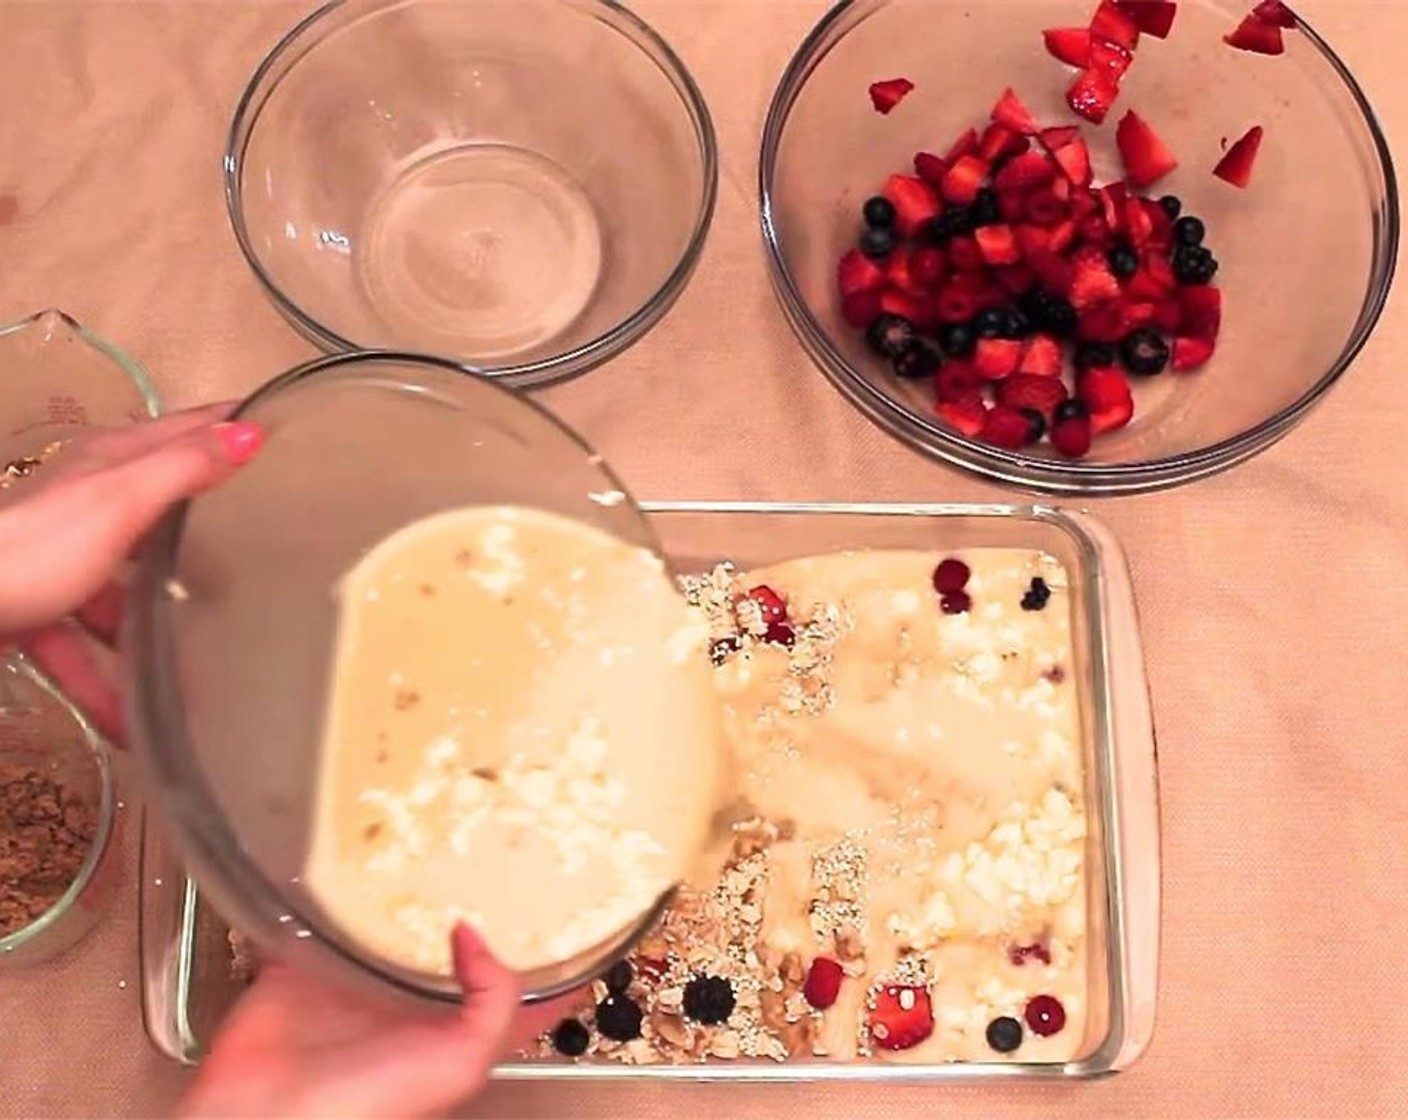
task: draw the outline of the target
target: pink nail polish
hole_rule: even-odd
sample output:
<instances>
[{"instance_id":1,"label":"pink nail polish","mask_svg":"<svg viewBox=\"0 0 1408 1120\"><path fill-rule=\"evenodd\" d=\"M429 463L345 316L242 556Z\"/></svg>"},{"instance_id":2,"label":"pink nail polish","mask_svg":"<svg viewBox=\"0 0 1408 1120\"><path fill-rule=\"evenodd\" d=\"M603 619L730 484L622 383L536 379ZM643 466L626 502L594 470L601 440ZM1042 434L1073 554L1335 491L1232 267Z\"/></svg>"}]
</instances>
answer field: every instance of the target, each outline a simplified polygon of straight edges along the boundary
<instances>
[{"instance_id":1,"label":"pink nail polish","mask_svg":"<svg viewBox=\"0 0 1408 1120\"><path fill-rule=\"evenodd\" d=\"M258 425L245 422L228 422L215 425L215 430L228 457L233 464L242 465L251 460L258 452L264 441L264 432Z\"/></svg>"}]
</instances>

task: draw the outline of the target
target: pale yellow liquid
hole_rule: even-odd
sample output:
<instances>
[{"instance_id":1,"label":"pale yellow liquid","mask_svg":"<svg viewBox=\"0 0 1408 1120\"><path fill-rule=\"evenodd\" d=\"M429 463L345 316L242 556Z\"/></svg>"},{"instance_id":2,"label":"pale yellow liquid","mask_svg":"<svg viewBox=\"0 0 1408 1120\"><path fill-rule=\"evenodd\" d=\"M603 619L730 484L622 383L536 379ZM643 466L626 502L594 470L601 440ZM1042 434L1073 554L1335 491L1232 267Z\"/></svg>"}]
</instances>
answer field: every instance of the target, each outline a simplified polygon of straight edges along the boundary
<instances>
[{"instance_id":1,"label":"pale yellow liquid","mask_svg":"<svg viewBox=\"0 0 1408 1120\"><path fill-rule=\"evenodd\" d=\"M339 586L341 617L307 884L329 916L357 946L396 965L437 974L449 971L450 928L460 919L473 924L504 963L522 971L568 960L626 928L687 873L705 845L719 790L718 736L704 625L693 615L657 558L587 525L543 512L511 507L475 507L438 515L398 530L364 557Z\"/></svg>"}]
</instances>

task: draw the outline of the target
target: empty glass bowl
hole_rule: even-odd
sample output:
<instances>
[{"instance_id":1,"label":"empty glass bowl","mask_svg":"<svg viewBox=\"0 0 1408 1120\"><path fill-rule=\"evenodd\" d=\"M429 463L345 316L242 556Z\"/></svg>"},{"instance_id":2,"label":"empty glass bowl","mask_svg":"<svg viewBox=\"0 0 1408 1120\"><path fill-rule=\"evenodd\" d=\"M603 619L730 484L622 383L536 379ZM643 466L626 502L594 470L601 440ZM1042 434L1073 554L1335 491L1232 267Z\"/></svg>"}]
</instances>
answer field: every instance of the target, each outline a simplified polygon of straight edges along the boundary
<instances>
[{"instance_id":1,"label":"empty glass bowl","mask_svg":"<svg viewBox=\"0 0 1408 1120\"><path fill-rule=\"evenodd\" d=\"M658 553L650 525L601 461L547 413L517 394L445 360L404 355L355 353L318 360L281 376L254 394L235 415L264 425L269 439L257 459L226 485L172 512L153 534L130 599L127 640L129 733L176 840L204 890L230 922L279 955L365 982L376 980L421 997L459 1000L454 981L395 969L359 950L323 914L301 881L316 806L314 792L336 635L335 583L369 549L395 530L437 512L475 504L519 504L567 515ZM654 921L659 908L585 957L522 976L530 1000L564 991L598 974Z\"/></svg>"},{"instance_id":2,"label":"empty glass bowl","mask_svg":"<svg viewBox=\"0 0 1408 1120\"><path fill-rule=\"evenodd\" d=\"M699 91L669 46L634 15L610 0L344 0L326 5L293 29L257 68L235 114L225 161L227 206L243 253L274 303L295 328L326 351L388 347L447 356L518 386L539 385L587 371L633 344L657 322L683 291L701 251L714 208L718 164L713 127Z\"/></svg>"},{"instance_id":3,"label":"empty glass bowl","mask_svg":"<svg viewBox=\"0 0 1408 1120\"><path fill-rule=\"evenodd\" d=\"M1098 130L1071 115L1064 98L1075 72L1046 53L1042 29L1087 24L1095 0L1029 0L1023 3L973 3L968 0L847 0L834 6L799 49L777 88L767 119L761 153L762 223L774 285L789 321L821 370L867 416L918 450L992 480L1049 493L1101 495L1153 490L1208 476L1260 452L1289 431L1334 385L1366 342L1383 308L1394 270L1400 228L1397 186L1389 151L1364 94L1326 43L1308 26L1285 32L1286 54L1274 58L1234 50L1221 41L1250 8L1244 0L1184 0L1167 41L1143 37L1110 117ZM1066 461L1044 445L1012 452L961 435L938 420L930 384L899 381L841 318L836 273L837 260L858 241L861 205L894 173L910 173L916 151L943 151L968 126L982 126L1005 86L1012 86L1044 126L1081 124L1092 146L1097 182L1123 177L1114 141L1115 122L1130 108L1147 118L1182 164L1151 193L1179 195L1187 213L1202 217L1222 267L1215 281L1225 294L1224 325L1212 363L1199 372L1135 380L1135 419L1126 429L1097 438L1088 458ZM1258 123L1266 130L1250 189L1239 191L1210 174L1227 144ZM913 79L915 91L887 116L876 114L866 93L871 82L900 77Z\"/></svg>"}]
</instances>

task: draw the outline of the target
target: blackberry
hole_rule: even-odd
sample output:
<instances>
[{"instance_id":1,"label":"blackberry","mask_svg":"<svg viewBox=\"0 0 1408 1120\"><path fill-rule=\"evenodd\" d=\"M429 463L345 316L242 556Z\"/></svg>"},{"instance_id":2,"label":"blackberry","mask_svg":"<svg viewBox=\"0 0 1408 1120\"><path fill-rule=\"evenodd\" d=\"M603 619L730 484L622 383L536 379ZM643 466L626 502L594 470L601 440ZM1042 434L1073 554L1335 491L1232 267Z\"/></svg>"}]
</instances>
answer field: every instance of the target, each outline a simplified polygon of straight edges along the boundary
<instances>
[{"instance_id":1,"label":"blackberry","mask_svg":"<svg viewBox=\"0 0 1408 1120\"><path fill-rule=\"evenodd\" d=\"M1139 267L1139 255L1128 245L1118 245L1109 251L1107 258L1111 270L1118 279L1127 279L1133 276Z\"/></svg>"},{"instance_id":2,"label":"blackberry","mask_svg":"<svg viewBox=\"0 0 1408 1120\"><path fill-rule=\"evenodd\" d=\"M1167 195L1162 197L1158 200L1160 205L1171 220L1177 220L1182 212L1183 203L1177 196L1171 195Z\"/></svg>"},{"instance_id":3,"label":"blackberry","mask_svg":"<svg viewBox=\"0 0 1408 1120\"><path fill-rule=\"evenodd\" d=\"M972 211L967 207L952 207L929 221L924 228L922 236L925 241L940 245L945 244L954 237L969 234L976 228Z\"/></svg>"},{"instance_id":4,"label":"blackberry","mask_svg":"<svg viewBox=\"0 0 1408 1120\"><path fill-rule=\"evenodd\" d=\"M941 354L926 340L915 338L893 362L894 371L899 377L910 380L917 380L930 377L938 370L942 362Z\"/></svg>"},{"instance_id":5,"label":"blackberry","mask_svg":"<svg viewBox=\"0 0 1408 1120\"><path fill-rule=\"evenodd\" d=\"M1082 342L1075 347L1073 362L1077 372L1099 367L1114 365L1117 360L1117 354L1114 346L1106 343Z\"/></svg>"},{"instance_id":6,"label":"blackberry","mask_svg":"<svg viewBox=\"0 0 1408 1120\"><path fill-rule=\"evenodd\" d=\"M1042 438L1046 430L1046 424L1044 416L1039 410L1031 408L1024 408L1019 410L1022 416L1027 420L1028 428L1027 443L1036 443Z\"/></svg>"},{"instance_id":7,"label":"blackberry","mask_svg":"<svg viewBox=\"0 0 1408 1120\"><path fill-rule=\"evenodd\" d=\"M1121 344L1121 359L1124 365L1131 373L1148 376L1161 373L1166 369L1170 356L1170 348L1159 332L1148 328L1141 328L1130 333Z\"/></svg>"},{"instance_id":8,"label":"blackberry","mask_svg":"<svg viewBox=\"0 0 1408 1120\"><path fill-rule=\"evenodd\" d=\"M976 346L977 336L973 326L964 322L945 325L940 331L938 337L939 346L943 353L951 358L966 358L972 355Z\"/></svg>"},{"instance_id":9,"label":"blackberry","mask_svg":"<svg viewBox=\"0 0 1408 1120\"><path fill-rule=\"evenodd\" d=\"M1033 612L1043 610L1049 602L1051 595L1051 589L1041 577L1034 577L1031 581L1029 588L1021 600L1021 608L1025 611Z\"/></svg>"},{"instance_id":10,"label":"blackberry","mask_svg":"<svg viewBox=\"0 0 1408 1120\"><path fill-rule=\"evenodd\" d=\"M1009 1053L1016 1050L1021 1045L1023 1036L1022 1026L1014 1017L1002 1016L991 1021L986 1030L986 1039L990 1048L999 1053Z\"/></svg>"},{"instance_id":11,"label":"blackberry","mask_svg":"<svg viewBox=\"0 0 1408 1120\"><path fill-rule=\"evenodd\" d=\"M579 1057L585 1053L590 1043L590 1034L585 1025L575 1018L568 1018L561 1021L553 1031L551 1037L552 1045L560 1054L570 1057Z\"/></svg>"},{"instance_id":12,"label":"blackberry","mask_svg":"<svg viewBox=\"0 0 1408 1120\"><path fill-rule=\"evenodd\" d=\"M983 339L992 339L1004 337L1004 328L1007 324L1004 309L998 308L986 308L978 313L973 320L973 328L978 338Z\"/></svg>"},{"instance_id":13,"label":"blackberry","mask_svg":"<svg viewBox=\"0 0 1408 1120\"><path fill-rule=\"evenodd\" d=\"M1201 285L1210 283L1218 271L1219 264L1211 251L1203 247L1180 246L1176 251L1173 258L1173 266L1176 278L1182 285Z\"/></svg>"},{"instance_id":14,"label":"blackberry","mask_svg":"<svg viewBox=\"0 0 1408 1120\"><path fill-rule=\"evenodd\" d=\"M898 239L895 231L888 227L872 227L866 229L860 237L859 246L862 254L873 260L880 260L890 255L898 245Z\"/></svg>"},{"instance_id":15,"label":"blackberry","mask_svg":"<svg viewBox=\"0 0 1408 1120\"><path fill-rule=\"evenodd\" d=\"M1070 398L1057 406L1053 414L1053 424L1059 424L1071 420L1087 419L1089 415L1088 407L1080 399Z\"/></svg>"},{"instance_id":16,"label":"blackberry","mask_svg":"<svg viewBox=\"0 0 1408 1120\"><path fill-rule=\"evenodd\" d=\"M865 224L872 228L887 228L892 227L896 219L896 213L894 205L887 199L882 196L877 196L869 199L864 205L862 211Z\"/></svg>"},{"instance_id":17,"label":"blackberry","mask_svg":"<svg viewBox=\"0 0 1408 1120\"><path fill-rule=\"evenodd\" d=\"M623 959L613 964L603 977L608 992L615 994L625 993L629 989L634 977L633 970L629 962Z\"/></svg>"},{"instance_id":18,"label":"blackberry","mask_svg":"<svg viewBox=\"0 0 1408 1120\"><path fill-rule=\"evenodd\" d=\"M1001 221L1001 212L996 194L991 188L985 187L979 190L970 208L973 223L975 227L995 224Z\"/></svg>"},{"instance_id":19,"label":"blackberry","mask_svg":"<svg viewBox=\"0 0 1408 1120\"><path fill-rule=\"evenodd\" d=\"M872 349L881 355L892 360L898 357L908 346L914 337L914 325L903 317L891 314L880 314L866 331L867 342Z\"/></svg>"},{"instance_id":20,"label":"blackberry","mask_svg":"<svg viewBox=\"0 0 1408 1120\"><path fill-rule=\"evenodd\" d=\"M1173 227L1173 234L1176 245L1195 247L1202 245L1205 235L1205 227L1203 222L1195 217L1188 216L1177 219Z\"/></svg>"},{"instance_id":21,"label":"blackberry","mask_svg":"<svg viewBox=\"0 0 1408 1120\"><path fill-rule=\"evenodd\" d=\"M732 1013L736 1002L734 991L728 980L722 978L700 975L691 979L685 987L683 995L683 1009L686 1016L695 1021L705 1024L717 1024L725 1022Z\"/></svg>"},{"instance_id":22,"label":"blackberry","mask_svg":"<svg viewBox=\"0 0 1408 1120\"><path fill-rule=\"evenodd\" d=\"M1077 323L1077 314L1072 304L1063 297L1038 287L1030 290L1022 296L1020 303L1021 309L1035 328L1060 337L1068 336L1075 330Z\"/></svg>"},{"instance_id":23,"label":"blackberry","mask_svg":"<svg viewBox=\"0 0 1408 1120\"><path fill-rule=\"evenodd\" d=\"M643 1014L640 1007L627 996L619 994L609 994L596 1006L595 1015L597 1029L605 1037L613 1041L628 1042L640 1037Z\"/></svg>"}]
</instances>

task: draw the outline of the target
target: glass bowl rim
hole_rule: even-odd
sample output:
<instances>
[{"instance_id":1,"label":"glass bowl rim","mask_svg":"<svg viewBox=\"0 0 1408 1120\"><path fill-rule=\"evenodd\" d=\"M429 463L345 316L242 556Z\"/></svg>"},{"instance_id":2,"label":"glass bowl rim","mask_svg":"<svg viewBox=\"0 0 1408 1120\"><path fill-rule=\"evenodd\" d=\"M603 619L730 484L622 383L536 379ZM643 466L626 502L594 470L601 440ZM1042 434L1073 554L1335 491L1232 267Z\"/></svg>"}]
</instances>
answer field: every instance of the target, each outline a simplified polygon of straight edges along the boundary
<instances>
[{"instance_id":1,"label":"glass bowl rim","mask_svg":"<svg viewBox=\"0 0 1408 1120\"><path fill-rule=\"evenodd\" d=\"M288 917L288 926L326 951L341 974L375 979L404 997L458 1004L463 994L424 984L352 952L320 932L327 923L310 921L304 906L293 904L254 861L244 856L229 822L218 809L203 768L195 763L184 700L180 690L169 616L162 610L192 501L173 507L147 538L130 597L122 643L127 662L124 674L125 708L137 755L178 846L195 854L198 867L215 869L223 882L235 882L243 911L253 911L266 925L271 904ZM634 513L641 546L664 558L661 543L643 507L608 464L579 434L531 396L441 356L394 350L357 350L314 358L281 373L254 390L230 413L231 421L247 414L252 407L314 377L380 363L433 367L472 379L484 388L530 410L581 452ZM598 959L596 946L573 960L588 960L579 972L538 987L524 987L520 1000L529 1005L545 1002L593 981L623 948L637 942L655 924L673 894L673 887L661 895L644 915L609 939L610 953ZM183 791L179 801L162 793L174 783Z\"/></svg>"},{"instance_id":2,"label":"glass bowl rim","mask_svg":"<svg viewBox=\"0 0 1408 1120\"><path fill-rule=\"evenodd\" d=\"M693 127L700 160L701 191L690 237L674 266L655 291L642 305L598 336L560 354L533 361L481 370L481 375L518 388L535 388L577 377L605 363L642 338L661 319L683 293L701 257L716 209L720 160L716 130L704 96L683 60L657 31L618 0L554 0L562 7L572 8L618 33L655 64L670 84ZM243 161L265 105L303 56L340 29L324 30L326 22L346 6L367 0L328 0L285 33L254 69L242 92L228 130L222 168L226 213L243 257L275 309L305 338L330 353L361 352L374 348L344 337L303 310L280 286L261 260L244 217ZM419 4L422 0L377 0L382 9Z\"/></svg>"},{"instance_id":3,"label":"glass bowl rim","mask_svg":"<svg viewBox=\"0 0 1408 1120\"><path fill-rule=\"evenodd\" d=\"M791 273L775 223L773 181L784 132L797 99L830 50L859 25L893 0L837 0L808 33L792 56L775 89L765 119L758 164L761 229L772 288L791 327L809 356L836 388L871 421L918 452L990 481L1044 494L1092 497L1149 493L1211 476L1250 458L1275 443L1302 421L1349 369L1376 329L1389 297L1396 272L1401 223L1397 176L1388 141L1366 94L1344 62L1306 20L1300 20L1299 29L1339 79L1368 134L1386 194L1382 213L1372 210L1373 250L1365 301L1336 361L1292 402L1244 431L1192 451L1108 465L1058 461L994 447L936 424L881 392L843 356L814 316Z\"/></svg>"}]
</instances>

